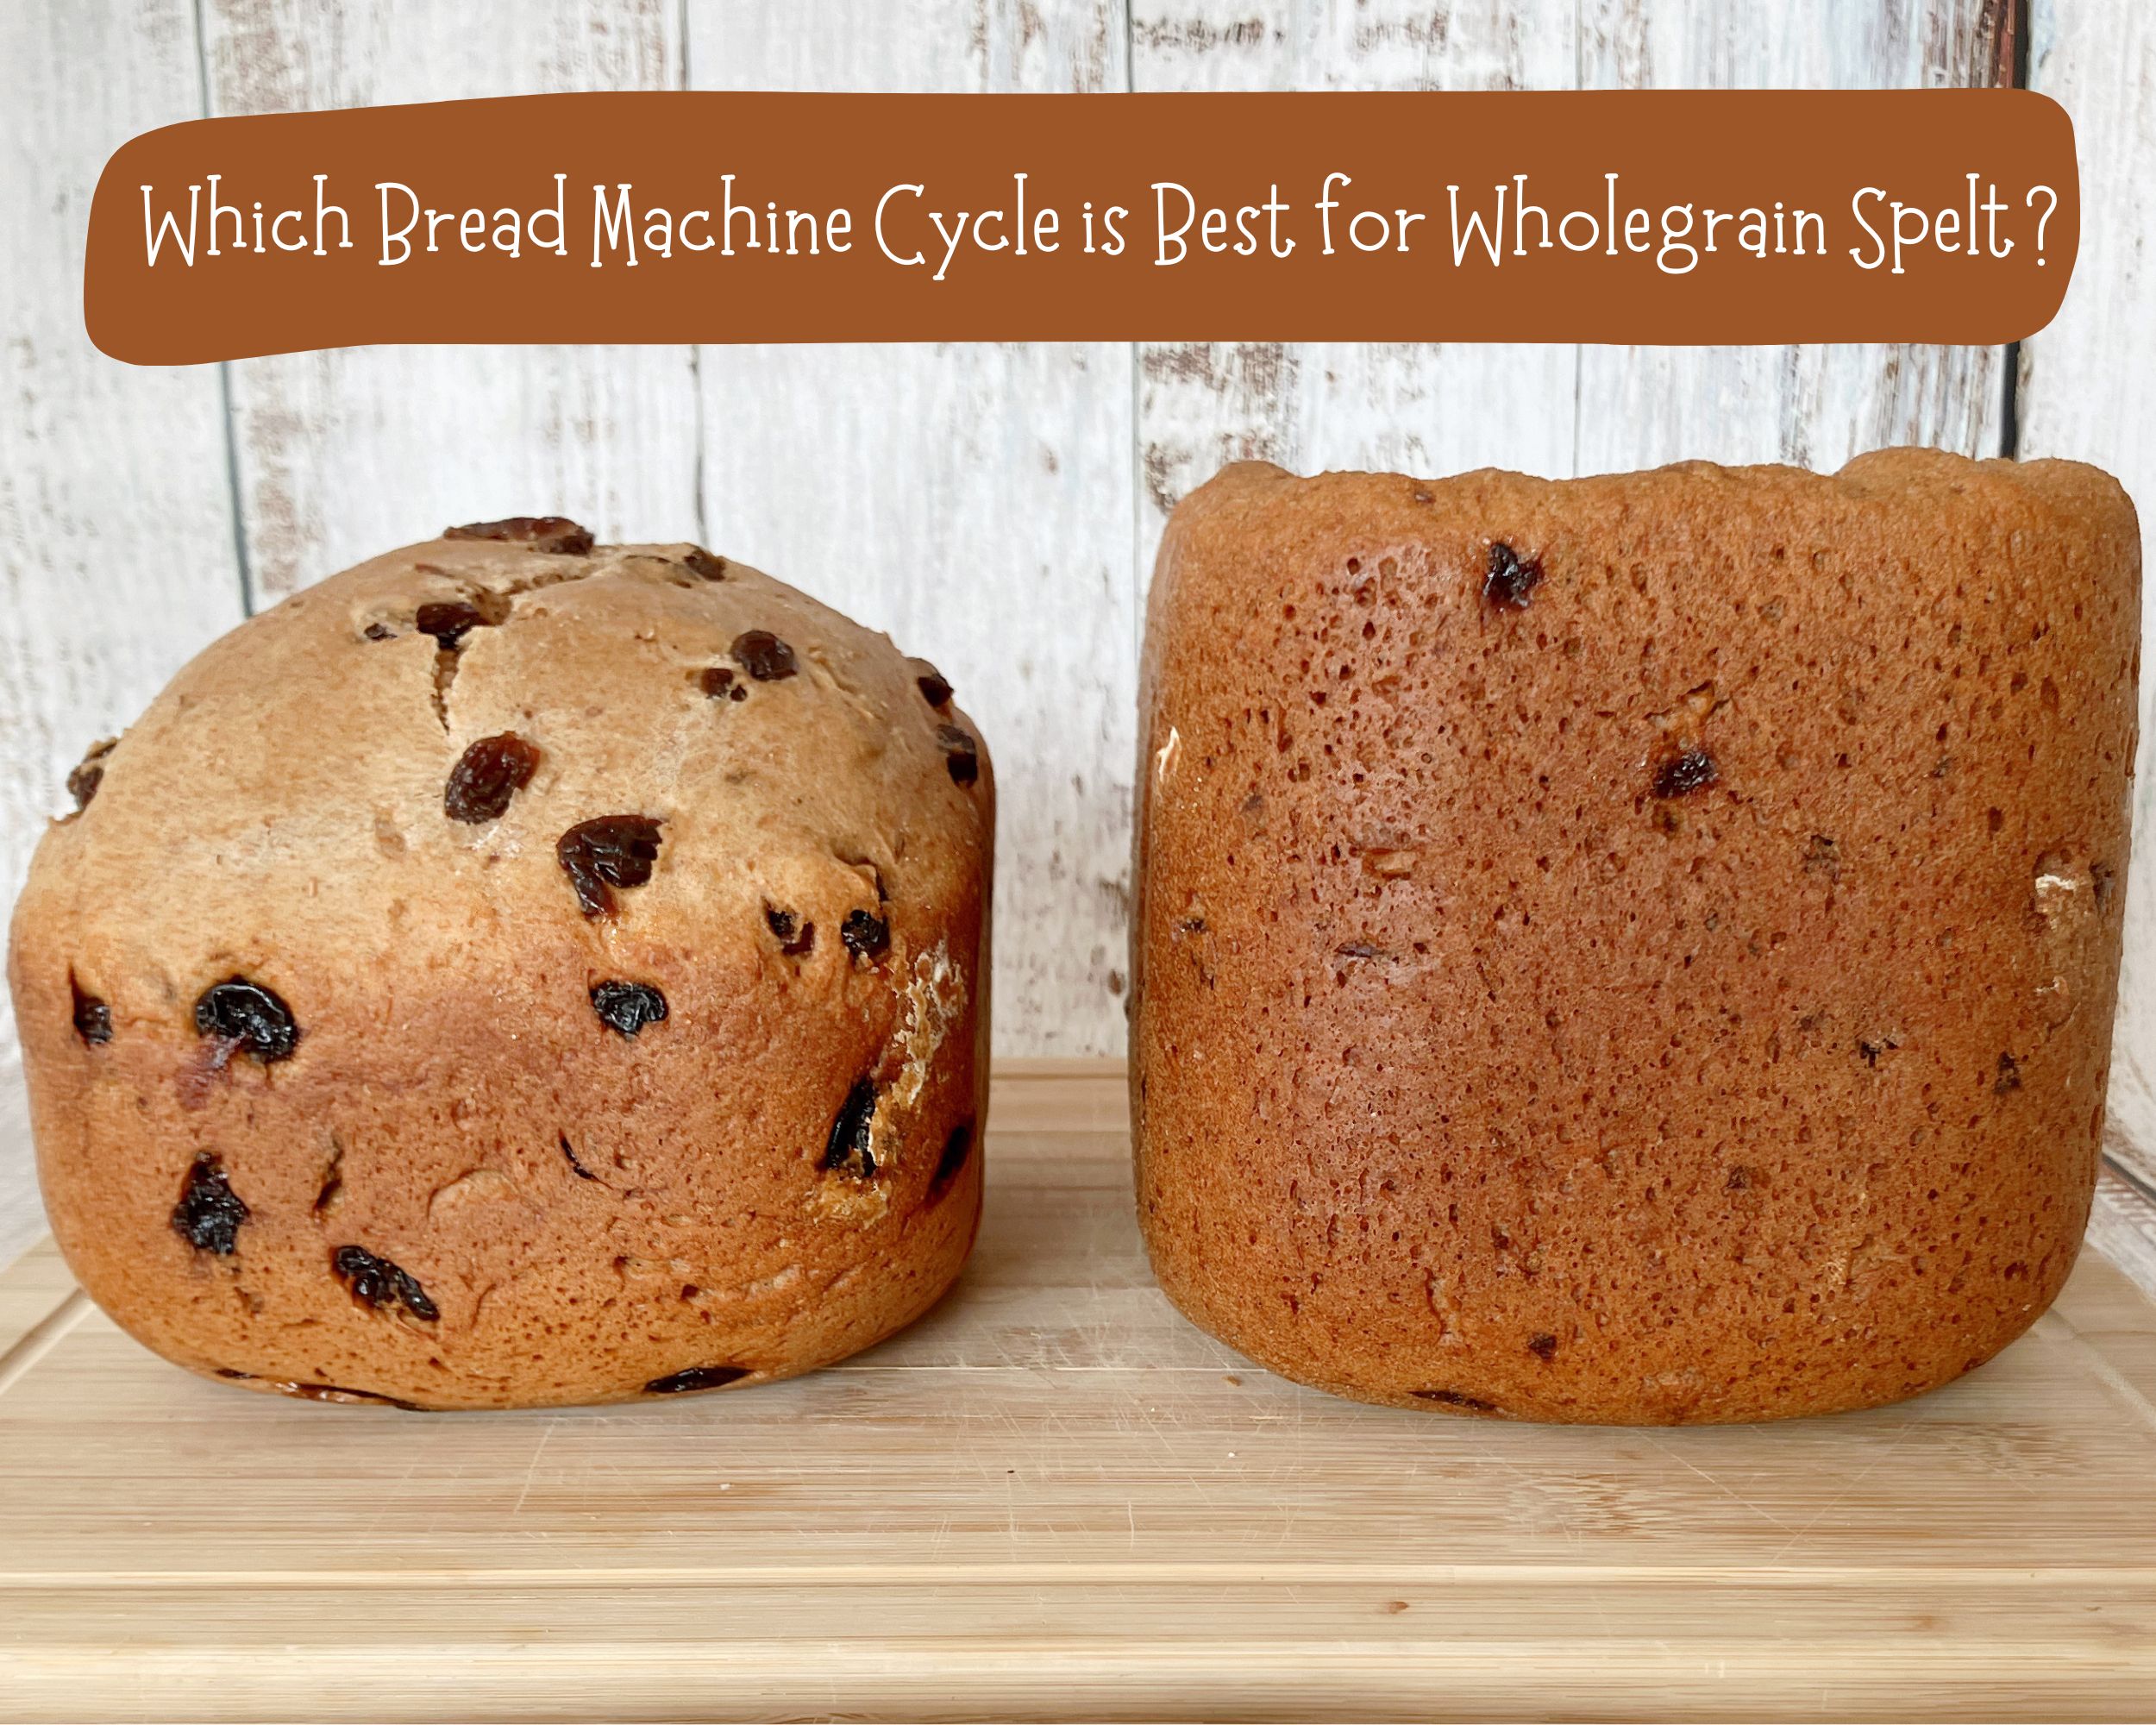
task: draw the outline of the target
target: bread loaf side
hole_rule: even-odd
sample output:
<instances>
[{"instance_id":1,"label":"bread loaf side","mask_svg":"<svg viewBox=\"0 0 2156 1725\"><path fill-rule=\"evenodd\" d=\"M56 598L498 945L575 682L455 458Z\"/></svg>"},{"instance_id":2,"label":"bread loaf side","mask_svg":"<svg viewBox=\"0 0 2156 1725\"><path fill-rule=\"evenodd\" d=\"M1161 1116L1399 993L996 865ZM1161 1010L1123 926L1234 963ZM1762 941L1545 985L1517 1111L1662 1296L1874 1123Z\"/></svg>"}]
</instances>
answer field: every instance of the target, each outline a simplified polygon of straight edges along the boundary
<instances>
[{"instance_id":1,"label":"bread loaf side","mask_svg":"<svg viewBox=\"0 0 2156 1725\"><path fill-rule=\"evenodd\" d=\"M1862 457L1836 475L1704 466L1558 483L1487 471L1442 481L1232 467L1175 511L1152 587L1144 673L1132 1076L1141 1220L1163 1286L1197 1323L1283 1374L1342 1394L1451 1413L1632 1424L1754 1420L1887 1402L1941 1384L1994 1355L2045 1310L2075 1261L2096 1174L2122 938L2139 637L2139 550L2133 507L2107 475L2069 462L1982 462L1908 449Z\"/></svg>"}]
</instances>

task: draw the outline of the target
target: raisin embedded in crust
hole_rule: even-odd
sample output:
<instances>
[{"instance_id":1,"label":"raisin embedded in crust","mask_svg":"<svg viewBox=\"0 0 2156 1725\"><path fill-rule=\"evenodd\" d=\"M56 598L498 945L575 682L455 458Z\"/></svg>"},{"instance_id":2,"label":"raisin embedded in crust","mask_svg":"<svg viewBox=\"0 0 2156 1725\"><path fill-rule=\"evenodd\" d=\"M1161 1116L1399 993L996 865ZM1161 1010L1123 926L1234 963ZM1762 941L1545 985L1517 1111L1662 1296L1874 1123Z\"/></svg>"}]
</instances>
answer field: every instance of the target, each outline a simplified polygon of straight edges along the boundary
<instances>
[{"instance_id":1,"label":"raisin embedded in crust","mask_svg":"<svg viewBox=\"0 0 2156 1725\"><path fill-rule=\"evenodd\" d=\"M887 951L890 944L888 922L865 910L857 908L849 912L843 921L841 932L842 943L855 957L864 962L872 962Z\"/></svg>"},{"instance_id":2,"label":"raisin embedded in crust","mask_svg":"<svg viewBox=\"0 0 2156 1725\"><path fill-rule=\"evenodd\" d=\"M441 651L456 652L464 636L475 627L486 626L489 621L483 612L468 602L458 601L431 601L419 605L415 614L415 627L421 632L435 637Z\"/></svg>"},{"instance_id":3,"label":"raisin embedded in crust","mask_svg":"<svg viewBox=\"0 0 2156 1725\"><path fill-rule=\"evenodd\" d=\"M833 1121L821 1165L828 1171L842 1172L860 1179L872 1178L877 1171L871 1144L873 1122L878 1100L873 1083L866 1077L854 1082Z\"/></svg>"},{"instance_id":4,"label":"raisin embedded in crust","mask_svg":"<svg viewBox=\"0 0 2156 1725\"><path fill-rule=\"evenodd\" d=\"M539 748L511 731L475 740L464 752L451 772L444 793L444 811L449 819L467 824L482 824L498 819L506 810L517 792L528 786L542 757Z\"/></svg>"},{"instance_id":5,"label":"raisin embedded in crust","mask_svg":"<svg viewBox=\"0 0 2156 1725\"><path fill-rule=\"evenodd\" d=\"M334 1272L347 1286L355 1302L373 1309L399 1304L413 1317L429 1323L439 1319L439 1310L416 1278L395 1264L356 1245L338 1247L331 1256Z\"/></svg>"},{"instance_id":6,"label":"raisin embedded in crust","mask_svg":"<svg viewBox=\"0 0 2156 1725\"><path fill-rule=\"evenodd\" d=\"M947 769L953 781L961 786L969 786L976 781L979 771L978 744L972 736L956 725L944 724L937 727L937 740L944 755Z\"/></svg>"},{"instance_id":7,"label":"raisin embedded in crust","mask_svg":"<svg viewBox=\"0 0 2156 1725\"><path fill-rule=\"evenodd\" d=\"M735 1365L692 1367L649 1381L644 1387L645 1394L672 1395L717 1389L730 1384L751 1374L751 1369Z\"/></svg>"},{"instance_id":8,"label":"raisin embedded in crust","mask_svg":"<svg viewBox=\"0 0 2156 1725\"><path fill-rule=\"evenodd\" d=\"M1713 756L1705 749L1690 748L1663 760L1656 768L1652 782L1652 794L1658 799L1670 800L1714 785L1720 775Z\"/></svg>"},{"instance_id":9,"label":"raisin embedded in crust","mask_svg":"<svg viewBox=\"0 0 2156 1725\"><path fill-rule=\"evenodd\" d=\"M590 988L590 1000L600 1021L625 1038L633 1038L647 1026L665 1021L668 1013L667 1003L661 990L648 985L620 981L603 981Z\"/></svg>"},{"instance_id":10,"label":"raisin embedded in crust","mask_svg":"<svg viewBox=\"0 0 2156 1725\"><path fill-rule=\"evenodd\" d=\"M931 1202L941 1196L963 1170L971 1157L975 1138L974 1122L967 1120L956 1126L948 1137L931 1179L929 1189Z\"/></svg>"},{"instance_id":11,"label":"raisin embedded in crust","mask_svg":"<svg viewBox=\"0 0 2156 1725\"><path fill-rule=\"evenodd\" d=\"M105 758L116 745L116 739L106 739L94 744L78 765L69 772L66 783L78 811L86 808L97 792L103 776Z\"/></svg>"},{"instance_id":12,"label":"raisin embedded in crust","mask_svg":"<svg viewBox=\"0 0 2156 1725\"><path fill-rule=\"evenodd\" d=\"M815 933L815 923L800 919L794 913L767 906L765 912L767 925L780 944L781 951L790 957L805 957L812 950Z\"/></svg>"},{"instance_id":13,"label":"raisin embedded in crust","mask_svg":"<svg viewBox=\"0 0 2156 1725\"><path fill-rule=\"evenodd\" d=\"M661 820L640 814L600 816L570 827L557 841L557 859L573 887L584 915L590 918L612 914L617 907L613 889L638 888L649 881L661 845Z\"/></svg>"},{"instance_id":14,"label":"raisin embedded in crust","mask_svg":"<svg viewBox=\"0 0 2156 1725\"><path fill-rule=\"evenodd\" d=\"M562 517L551 516L536 518L521 517L453 526L444 530L444 540L475 540L527 543L538 551L581 555L592 550L593 536L580 525Z\"/></svg>"},{"instance_id":15,"label":"raisin embedded in crust","mask_svg":"<svg viewBox=\"0 0 2156 1725\"><path fill-rule=\"evenodd\" d=\"M1495 610L1517 610L1527 607L1532 592L1542 579L1543 570L1539 559L1521 557L1510 545L1499 541L1491 545L1482 590L1483 600Z\"/></svg>"},{"instance_id":16,"label":"raisin embedded in crust","mask_svg":"<svg viewBox=\"0 0 2156 1725\"><path fill-rule=\"evenodd\" d=\"M726 560L710 553L699 547L691 549L680 560L684 567L701 579L711 581L718 581L725 579Z\"/></svg>"},{"instance_id":17,"label":"raisin embedded in crust","mask_svg":"<svg viewBox=\"0 0 2156 1725\"><path fill-rule=\"evenodd\" d=\"M180 1200L170 1215L172 1227L195 1249L222 1256L235 1252L238 1229L250 1219L250 1208L232 1189L219 1157L207 1151L197 1154L185 1179Z\"/></svg>"},{"instance_id":18,"label":"raisin embedded in crust","mask_svg":"<svg viewBox=\"0 0 2156 1725\"><path fill-rule=\"evenodd\" d=\"M289 1007L273 990L237 975L211 986L198 998L193 1012L198 1034L227 1043L233 1052L250 1055L266 1063L282 1061L292 1054L301 1034Z\"/></svg>"},{"instance_id":19,"label":"raisin embedded in crust","mask_svg":"<svg viewBox=\"0 0 2156 1725\"><path fill-rule=\"evenodd\" d=\"M924 698L931 707L940 712L947 708L953 696L952 686L931 666L916 678L917 685Z\"/></svg>"},{"instance_id":20,"label":"raisin embedded in crust","mask_svg":"<svg viewBox=\"0 0 2156 1725\"><path fill-rule=\"evenodd\" d=\"M85 1045L101 1045L111 1042L113 1028L110 1007L103 999L83 991L71 970L69 980L72 1003L72 1027Z\"/></svg>"},{"instance_id":21,"label":"raisin embedded in crust","mask_svg":"<svg viewBox=\"0 0 2156 1725\"><path fill-rule=\"evenodd\" d=\"M724 696L737 702L745 699L748 693L746 686L737 681L732 669L726 667L714 666L706 668L701 674L700 686L706 697L716 699Z\"/></svg>"},{"instance_id":22,"label":"raisin embedded in crust","mask_svg":"<svg viewBox=\"0 0 2156 1725\"><path fill-rule=\"evenodd\" d=\"M759 681L780 681L795 675L799 668L791 645L765 630L751 630L738 636L730 645L730 655L752 678Z\"/></svg>"}]
</instances>

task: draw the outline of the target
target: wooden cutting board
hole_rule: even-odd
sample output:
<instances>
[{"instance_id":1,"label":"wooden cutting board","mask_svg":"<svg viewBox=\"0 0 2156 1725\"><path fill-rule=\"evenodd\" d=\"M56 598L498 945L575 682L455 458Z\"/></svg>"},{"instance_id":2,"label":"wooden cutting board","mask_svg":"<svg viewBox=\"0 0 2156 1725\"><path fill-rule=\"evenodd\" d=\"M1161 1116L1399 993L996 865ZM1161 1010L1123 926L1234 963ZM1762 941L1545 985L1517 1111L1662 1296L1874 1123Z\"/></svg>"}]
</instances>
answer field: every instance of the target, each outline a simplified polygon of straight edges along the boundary
<instances>
[{"instance_id":1,"label":"wooden cutting board","mask_svg":"<svg viewBox=\"0 0 2156 1725\"><path fill-rule=\"evenodd\" d=\"M431 1416L259 1398L181 1374L128 1342L75 1292L47 1246L0 1279L0 1716L47 1719L1138 1718L2151 1717L2156 1701L2156 1305L2094 1252L2033 1333L1964 1382L1906 1407L1777 1427L1660 1432L1514 1426L1354 1406L1275 1380L1187 1326L1151 1286L1131 1216L1120 1076L1110 1069L1030 1066L1000 1079L992 1120L989 1218L967 1278L940 1309L905 1335L833 1371L753 1391L624 1409Z\"/></svg>"}]
</instances>

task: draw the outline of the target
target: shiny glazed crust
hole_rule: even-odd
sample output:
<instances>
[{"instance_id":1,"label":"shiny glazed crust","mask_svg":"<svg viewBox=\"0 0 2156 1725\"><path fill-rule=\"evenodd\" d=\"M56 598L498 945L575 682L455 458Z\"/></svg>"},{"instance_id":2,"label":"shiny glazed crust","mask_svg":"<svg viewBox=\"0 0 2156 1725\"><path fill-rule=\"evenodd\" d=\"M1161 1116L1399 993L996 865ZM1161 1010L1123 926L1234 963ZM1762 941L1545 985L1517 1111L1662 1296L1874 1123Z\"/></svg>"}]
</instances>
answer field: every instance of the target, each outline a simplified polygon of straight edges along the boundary
<instances>
[{"instance_id":1,"label":"shiny glazed crust","mask_svg":"<svg viewBox=\"0 0 2156 1725\"><path fill-rule=\"evenodd\" d=\"M84 1288L128 1331L172 1360L257 1389L437 1408L602 1402L788 1376L861 1350L925 1311L957 1275L978 1222L993 794L986 750L929 668L786 586L688 546L596 547L567 523L503 523L383 556L294 596L201 654L103 759L89 803L46 834L14 918L10 965L45 1196L57 1239ZM473 743L511 732L538 750L536 766L495 818L451 819L445 788ZM624 814L658 822L649 874L586 850L579 866L611 906L589 913L559 847L579 823ZM270 991L298 1032L285 1058L217 1016L204 991L235 977Z\"/></svg>"},{"instance_id":2,"label":"shiny glazed crust","mask_svg":"<svg viewBox=\"0 0 2156 1725\"><path fill-rule=\"evenodd\" d=\"M1132 1079L1140 1217L1162 1285L1200 1326L1287 1376L1351 1396L1455 1414L1622 1424L1748 1421L1887 1403L1945 1383L1994 1355L2046 1309L2074 1263L2094 1185L2121 950L2139 643L2139 542L2132 505L2108 475L2070 462L1991 463L1903 449L1860 458L1836 475L1694 465L1558 484L1488 471L1441 481L1234 466L1184 502L1170 523L1152 591L1143 680Z\"/></svg>"}]
</instances>

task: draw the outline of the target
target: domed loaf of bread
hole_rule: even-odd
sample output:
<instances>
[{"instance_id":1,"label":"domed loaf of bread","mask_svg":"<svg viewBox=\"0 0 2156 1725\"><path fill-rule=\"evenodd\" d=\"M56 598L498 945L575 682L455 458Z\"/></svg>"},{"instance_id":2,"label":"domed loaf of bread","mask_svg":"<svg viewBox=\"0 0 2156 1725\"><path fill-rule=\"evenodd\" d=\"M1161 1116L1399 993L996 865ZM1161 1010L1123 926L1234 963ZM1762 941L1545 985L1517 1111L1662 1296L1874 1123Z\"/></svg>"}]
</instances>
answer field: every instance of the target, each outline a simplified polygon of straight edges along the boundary
<instances>
[{"instance_id":1,"label":"domed loaf of bread","mask_svg":"<svg viewBox=\"0 0 2156 1725\"><path fill-rule=\"evenodd\" d=\"M45 1197L57 1239L83 1286L127 1331L174 1361L257 1390L448 1409L605 1402L780 1378L850 1355L920 1315L956 1276L976 1228L985 1087L993 794L987 755L934 669L776 580L687 545L597 547L573 524L551 518L479 524L368 562L291 598L211 646L71 780L79 807L46 834L14 919L11 969Z\"/></svg>"}]
</instances>

